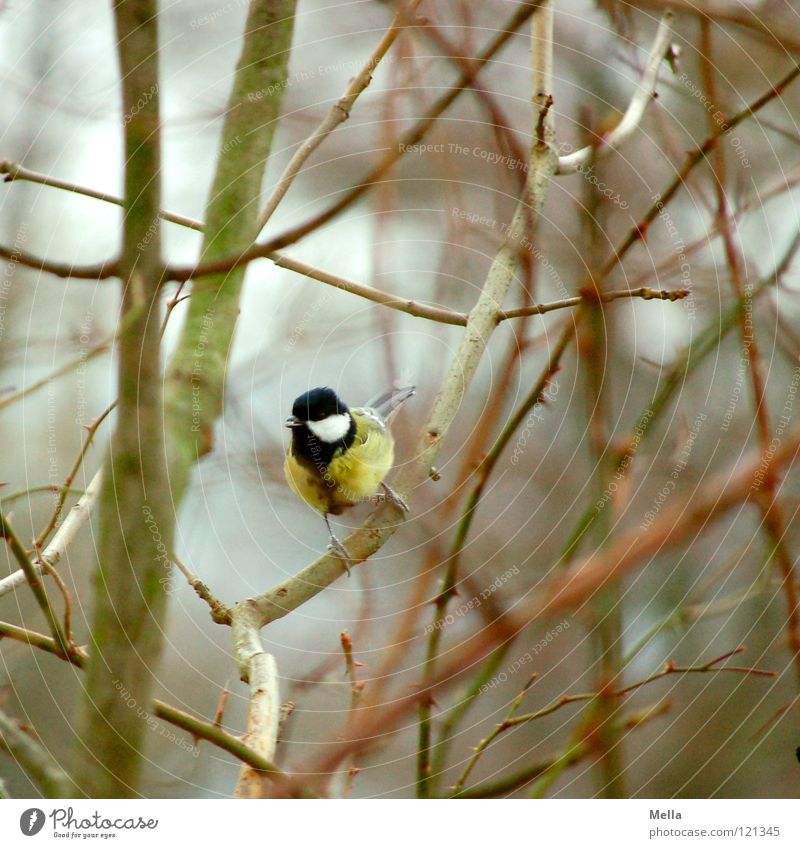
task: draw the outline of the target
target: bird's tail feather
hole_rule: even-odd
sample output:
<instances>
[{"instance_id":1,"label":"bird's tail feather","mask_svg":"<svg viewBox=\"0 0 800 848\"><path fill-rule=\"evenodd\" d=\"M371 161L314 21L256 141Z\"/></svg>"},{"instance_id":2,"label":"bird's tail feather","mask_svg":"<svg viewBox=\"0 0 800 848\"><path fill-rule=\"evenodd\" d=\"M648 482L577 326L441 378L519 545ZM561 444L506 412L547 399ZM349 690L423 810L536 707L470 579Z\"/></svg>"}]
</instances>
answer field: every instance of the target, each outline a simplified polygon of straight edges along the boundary
<instances>
[{"instance_id":1,"label":"bird's tail feather","mask_svg":"<svg viewBox=\"0 0 800 848\"><path fill-rule=\"evenodd\" d=\"M386 419L394 412L410 397L415 393L415 386L407 386L402 388L394 388L388 391L383 392L370 400L364 407L375 410L382 418Z\"/></svg>"}]
</instances>

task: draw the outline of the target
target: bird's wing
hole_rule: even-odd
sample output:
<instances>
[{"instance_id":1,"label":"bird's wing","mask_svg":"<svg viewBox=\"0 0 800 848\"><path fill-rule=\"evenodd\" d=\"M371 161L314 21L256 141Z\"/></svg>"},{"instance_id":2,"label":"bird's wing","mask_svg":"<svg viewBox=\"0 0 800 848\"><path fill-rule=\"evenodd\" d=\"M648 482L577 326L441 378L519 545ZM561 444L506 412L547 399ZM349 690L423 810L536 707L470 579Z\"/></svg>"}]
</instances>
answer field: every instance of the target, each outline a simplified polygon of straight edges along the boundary
<instances>
[{"instance_id":1,"label":"bird's wing","mask_svg":"<svg viewBox=\"0 0 800 848\"><path fill-rule=\"evenodd\" d=\"M407 386L402 388L394 388L378 395L365 404L363 408L372 411L384 420L388 419L401 405L405 401L415 393L415 386Z\"/></svg>"}]
</instances>

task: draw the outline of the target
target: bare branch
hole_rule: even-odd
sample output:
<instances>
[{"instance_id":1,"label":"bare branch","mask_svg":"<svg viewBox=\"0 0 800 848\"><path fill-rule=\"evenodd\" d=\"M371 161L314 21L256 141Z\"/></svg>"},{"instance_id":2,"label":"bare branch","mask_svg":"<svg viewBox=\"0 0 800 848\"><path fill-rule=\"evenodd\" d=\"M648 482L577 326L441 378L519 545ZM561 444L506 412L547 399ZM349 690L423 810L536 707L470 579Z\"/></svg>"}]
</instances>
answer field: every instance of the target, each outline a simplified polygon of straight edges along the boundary
<instances>
[{"instance_id":1,"label":"bare branch","mask_svg":"<svg viewBox=\"0 0 800 848\"><path fill-rule=\"evenodd\" d=\"M66 798L74 795L72 784L66 772L58 765L45 748L2 711L0 711L0 748L6 751L35 782L40 786L46 797L53 798Z\"/></svg>"},{"instance_id":2,"label":"bare branch","mask_svg":"<svg viewBox=\"0 0 800 848\"><path fill-rule=\"evenodd\" d=\"M389 27L359 73L351 79L344 93L330 109L328 113L295 153L286 167L258 219L257 232L261 232L309 157L341 123L349 119L350 113L357 99L372 81L372 74L401 32L408 26L421 0L409 0L395 15Z\"/></svg>"},{"instance_id":3,"label":"bare branch","mask_svg":"<svg viewBox=\"0 0 800 848\"><path fill-rule=\"evenodd\" d=\"M157 717L187 731L196 739L201 739L209 742L233 755L253 769L264 775L282 775L286 776L284 772L243 741L214 724L196 718L161 701L153 701L153 714Z\"/></svg>"},{"instance_id":4,"label":"bare branch","mask_svg":"<svg viewBox=\"0 0 800 848\"><path fill-rule=\"evenodd\" d=\"M55 507L50 520L34 542L35 551L40 551L46 542L61 516L68 493L68 487L74 480L80 469L100 427L107 418L116 407L117 403L115 400L98 415L87 428L87 436L58 496ZM52 566L61 558L61 552L56 549L53 553L54 561L45 560ZM92 491L92 484L96 478L101 478L101 469L97 472L87 488L87 492ZM89 511L91 513L91 501L88 501ZM79 500L77 507L81 507L81 501ZM83 520L89 517L85 515Z\"/></svg>"},{"instance_id":5,"label":"bare branch","mask_svg":"<svg viewBox=\"0 0 800 848\"><path fill-rule=\"evenodd\" d=\"M55 655L62 659L65 659L78 668L84 668L89 655L85 647L77 647L67 658L63 656L58 645L54 639L43 634L5 622L0 622L0 638L10 638Z\"/></svg>"},{"instance_id":6,"label":"bare branch","mask_svg":"<svg viewBox=\"0 0 800 848\"><path fill-rule=\"evenodd\" d=\"M211 611L211 618L215 623L231 625L231 610L215 597L211 593L207 585L202 581L176 556L172 554L171 558L186 579L191 588L193 589L200 599L207 603Z\"/></svg>"},{"instance_id":7,"label":"bare branch","mask_svg":"<svg viewBox=\"0 0 800 848\"><path fill-rule=\"evenodd\" d=\"M41 554L38 562L31 564L37 576L41 575L45 569L42 561L47 562L50 566L55 567L65 555L67 549L74 539L81 527L88 521L97 502L102 487L103 471L101 468L93 477L84 493L70 511L51 541ZM0 580L0 597L6 595L25 583L27 579L24 570L20 569Z\"/></svg>"},{"instance_id":8,"label":"bare branch","mask_svg":"<svg viewBox=\"0 0 800 848\"><path fill-rule=\"evenodd\" d=\"M14 557L20 566L25 579L30 587L38 604L48 623L54 640L58 647L62 657L66 659L74 652L75 648L71 641L69 633L65 632L57 617L36 569L27 554L19 539L11 527L6 517L0 513L0 537L5 539Z\"/></svg>"},{"instance_id":9,"label":"bare branch","mask_svg":"<svg viewBox=\"0 0 800 848\"><path fill-rule=\"evenodd\" d=\"M257 752L262 759L269 761L274 760L281 717L281 705L279 691L277 666L273 656L263 652L250 656L248 674L250 693L248 717L248 730L243 743ZM268 793L268 788L265 784L263 772L246 764L241 770L234 795L237 798L264 798Z\"/></svg>"},{"instance_id":10,"label":"bare branch","mask_svg":"<svg viewBox=\"0 0 800 848\"><path fill-rule=\"evenodd\" d=\"M10 248L0 245L0 258L14 264L18 264L32 269L46 272L65 279L76 279L101 280L119 276L119 267L118 260L108 260L101 263L85 265L77 265L69 263L59 263L39 257L17 248Z\"/></svg>"},{"instance_id":11,"label":"bare branch","mask_svg":"<svg viewBox=\"0 0 800 848\"><path fill-rule=\"evenodd\" d=\"M112 204L124 208L124 202L122 198L25 168L19 164L8 160L2 160L0 164L0 174L6 174L5 182L20 181L25 181L52 187ZM162 219L194 230L202 231L203 227L202 223L194 219L171 212L161 211L159 214Z\"/></svg>"},{"instance_id":12,"label":"bare branch","mask_svg":"<svg viewBox=\"0 0 800 848\"><path fill-rule=\"evenodd\" d=\"M44 387L51 384L51 382L71 372L97 356L109 352L115 336L111 335L79 356L71 360L44 377L0 399L0 411L27 397Z\"/></svg>"},{"instance_id":13,"label":"bare branch","mask_svg":"<svg viewBox=\"0 0 800 848\"><path fill-rule=\"evenodd\" d=\"M279 251L264 256L277 266L405 314L454 326L466 326L468 314L398 296L309 264ZM122 199L71 183L67 183L20 167L11 162L0 164L14 169L15 179L23 179L60 188L117 205L123 205ZM632 289L604 292L600 296L603 303L625 298L658 299L673 301L689 296L688 290L664 291L644 286ZM547 313L561 309L577 307L584 299L584 295L580 294L573 297L499 312L498 321ZM12 395L0 400L0 410L49 383L53 379L72 370L83 361L85 357L66 364L55 372ZM161 210L161 219L201 232L205 229L202 222L173 212ZM91 350L89 355L93 356L106 351L113 339L109 338Z\"/></svg>"},{"instance_id":14,"label":"bare branch","mask_svg":"<svg viewBox=\"0 0 800 848\"><path fill-rule=\"evenodd\" d=\"M654 299L673 302L687 297L690 293L688 289L666 290L661 290L644 287L633 289L609 291L598 294L594 292L584 292L577 296L543 304L538 304L522 308L504 311L500 313L500 320L505 320L532 315L543 314L560 309L578 307L582 302L599 300L603 302L611 302L619 299L636 298L647 300Z\"/></svg>"},{"instance_id":15,"label":"bare branch","mask_svg":"<svg viewBox=\"0 0 800 848\"><path fill-rule=\"evenodd\" d=\"M571 767L592 754L593 746L589 740L585 739L572 745L565 751L555 757L534 763L515 773L462 790L452 796L460 799L497 797L517 790L556 767L564 768ZM669 711L671 704L667 700L661 701L642 710L631 714L620 722L614 729L619 733L633 730L644 725L652 720L662 716Z\"/></svg>"},{"instance_id":16,"label":"bare branch","mask_svg":"<svg viewBox=\"0 0 800 848\"><path fill-rule=\"evenodd\" d=\"M337 202L327 209L305 222L261 243L257 243L239 253L189 266L172 267L169 271L170 279L183 281L198 277L224 273L245 266L255 259L267 257L275 251L289 246L330 221L348 208L384 177L387 172L404 154L405 150L421 140L441 115L458 97L463 91L471 87L483 67L488 64L539 7L541 0L522 2L505 25L501 26L497 33L446 93L436 100L421 119L401 137L398 143L380 162Z\"/></svg>"},{"instance_id":17,"label":"bare branch","mask_svg":"<svg viewBox=\"0 0 800 848\"><path fill-rule=\"evenodd\" d=\"M800 427L788 432L774 452L765 455L759 450L742 459L733 470L720 473L695 490L689 499L663 509L646 532L636 528L620 533L601 551L577 564L561 575L550 580L536 596L517 610L513 616L517 628L528 622L578 606L588 599L608 581L617 580L646 560L678 545L684 546L713 521L731 508L763 496L763 482L770 469L775 473L793 464L800 449Z\"/></svg>"},{"instance_id":18,"label":"bare branch","mask_svg":"<svg viewBox=\"0 0 800 848\"><path fill-rule=\"evenodd\" d=\"M611 152L631 137L638 127L650 102L656 95L655 88L659 67L668 47L672 21L675 15L668 11L663 14L638 86L620 122L606 135L598 140L597 144L591 144L569 154L559 156L557 173L561 175L573 173L587 165L592 161Z\"/></svg>"},{"instance_id":19,"label":"bare branch","mask_svg":"<svg viewBox=\"0 0 800 848\"><path fill-rule=\"evenodd\" d=\"M723 135L729 132L745 120L755 115L765 106L782 95L786 88L800 76L800 64L796 64L782 79L737 114L717 127L700 146L688 153L681 169L663 193L659 193L644 215L629 232L602 266L601 278L607 277L619 264L633 245L646 238L648 228L660 213L674 198L681 188L685 186L688 176L697 165L702 162Z\"/></svg>"}]
</instances>

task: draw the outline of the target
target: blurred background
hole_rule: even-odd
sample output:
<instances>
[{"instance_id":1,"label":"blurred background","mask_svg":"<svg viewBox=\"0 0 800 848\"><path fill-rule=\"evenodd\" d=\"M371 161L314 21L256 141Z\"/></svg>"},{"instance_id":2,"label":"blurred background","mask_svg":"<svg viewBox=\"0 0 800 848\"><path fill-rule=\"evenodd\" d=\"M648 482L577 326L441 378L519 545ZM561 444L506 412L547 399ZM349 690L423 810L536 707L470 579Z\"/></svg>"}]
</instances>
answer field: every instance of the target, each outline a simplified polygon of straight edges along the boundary
<instances>
[{"instance_id":1,"label":"blurred background","mask_svg":"<svg viewBox=\"0 0 800 848\"><path fill-rule=\"evenodd\" d=\"M598 550L623 529L638 528L758 447L746 338L725 323L737 296L719 216L719 190L727 202L745 283L765 286L746 306L766 377L771 427L785 414L794 425L800 358L797 324L800 266L789 251L798 229L800 87L791 87L719 140L725 168L712 156L693 170L675 200L602 282L603 289L689 289L678 302L625 299L606 304L565 355L542 403L501 459L481 502L461 562L461 583L443 634L442 657L476 635L558 569L584 515L599 519L566 558ZM261 261L251 264L237 334L231 345L226 406L213 453L198 466L180 515L178 555L228 604L265 590L314 560L327 544L323 522L289 493L281 471L287 435L282 426L295 397L313 385L330 385L354 406L392 385L417 384L417 394L397 418L398 465L406 461L464 330L404 315ZM658 712L618 741L625 795L644 797L795 797L800 794L798 678L787 636L785 587L758 509L750 504L711 523L687 545L666 549L618 585L620 687L656 674L668 660L695 667L746 644L737 664L778 672L776 677L729 673L672 674L625 696L621 717ZM618 121L636 87L663 7L675 8L673 43L681 49L674 72L662 62L657 95L634 138L584 172L553 180L540 229L505 308L566 298L581 291L717 125L769 91L798 59L800 18L794 4L717 2L707 18L680 4L563 1L556 4L554 93L558 147L565 153L591 142ZM494 335L438 464L439 477L411 493L412 518L372 560L263 632L280 670L282 697L296 705L279 744L279 763L290 769L316 756L347 724L351 693L339 637L347 629L366 691L388 703L419 685L437 588L477 465L539 375L569 312L505 321ZM286 251L300 260L407 298L467 312L474 304L519 197L532 136L530 38L523 28L435 124L420 151L411 151L349 211ZM63 281L9 262L0 265L0 397L44 379L41 388L0 411L2 506L23 539L34 539L46 525L91 423L116 397L113 355L93 352L116 328L118 282ZM121 118L111 16L105 2L12 2L0 7L0 159L112 195L121 195ZM424 0L419 24L399 39L347 120L312 158L267 227L274 234L326 207L360 179L449 85L514 12L512 1ZM163 3L161 15L164 208L202 220L247 7L241 0ZM598 608L588 603L564 619L529 628L509 645L437 761L441 791L455 783L479 742L500 722L534 671L522 713L599 685ZM281 120L269 164L265 196L296 149L365 61L392 17L392 4L367 0L335 3L300 0ZM211 719L226 686L225 727L243 730L248 696L232 661L229 630L211 623L207 610L177 573L171 583L168 646L158 673L161 699ZM107 203L16 179L0 186L0 242L65 262L99 262L119 247L121 211ZM69 743L81 672L19 643L0 644L0 705L32 726L58 758ZM576 702L500 735L477 762L467 785L493 781L570 749L587 706ZM239 771L235 760L205 744L196 758L154 730L146 793L161 797L227 797ZM417 726L413 712L401 728L368 748L346 790L356 797L410 797L415 793ZM92 527L86 526L60 569L72 595L79 641L87 642L94 552ZM553 798L603 795L603 772L591 753L550 774L544 792ZM42 629L38 611L25 588L0 598L0 619ZM186 263L196 259L200 235L167 222L163 227L167 260ZM658 407L631 461L610 492L607 457L628 447L638 421ZM109 422L100 426L66 502L73 504L102 461ZM443 691L434 708L436 735L463 697L464 681ZM0 770L12 797L38 792L5 755ZM780 489L787 517L798 509L798 478L790 473ZM363 521L366 507L336 520L341 533ZM783 541L795 560L800 540L791 520ZM167 351L182 318L178 305L166 330ZM71 361L67 374L46 378Z\"/></svg>"}]
</instances>

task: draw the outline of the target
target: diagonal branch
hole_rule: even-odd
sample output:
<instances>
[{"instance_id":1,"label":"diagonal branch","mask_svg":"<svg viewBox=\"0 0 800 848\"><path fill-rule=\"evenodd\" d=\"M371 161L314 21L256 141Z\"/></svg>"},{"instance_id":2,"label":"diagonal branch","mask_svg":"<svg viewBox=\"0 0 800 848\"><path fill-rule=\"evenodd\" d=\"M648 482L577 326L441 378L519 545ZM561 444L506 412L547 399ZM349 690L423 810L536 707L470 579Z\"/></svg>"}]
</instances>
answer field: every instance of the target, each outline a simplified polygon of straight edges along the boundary
<instances>
[{"instance_id":1,"label":"diagonal branch","mask_svg":"<svg viewBox=\"0 0 800 848\"><path fill-rule=\"evenodd\" d=\"M75 650L70 638L70 634L65 631L58 619L48 597L38 573L23 546L10 525L6 517L0 513L0 537L6 541L24 576L31 589L38 604L47 621L54 640L62 657L68 659Z\"/></svg>"},{"instance_id":2,"label":"diagonal branch","mask_svg":"<svg viewBox=\"0 0 800 848\"><path fill-rule=\"evenodd\" d=\"M0 748L6 751L20 766L42 789L47 798L65 798L74 795L72 784L67 774L55 761L45 748L2 711L0 711Z\"/></svg>"},{"instance_id":3,"label":"diagonal branch","mask_svg":"<svg viewBox=\"0 0 800 848\"><path fill-rule=\"evenodd\" d=\"M52 654L69 662L79 668L84 668L89 653L83 648L76 647L69 656L64 657L57 642L52 637L9 623L0 621L0 638L10 638Z\"/></svg>"},{"instance_id":4,"label":"diagonal branch","mask_svg":"<svg viewBox=\"0 0 800 848\"><path fill-rule=\"evenodd\" d=\"M155 700L153 704L153 714L160 719L187 731L196 739L203 739L230 753L254 770L266 775L286 775L275 764L242 740L214 724L196 718L163 702Z\"/></svg>"},{"instance_id":5,"label":"diagonal branch","mask_svg":"<svg viewBox=\"0 0 800 848\"><path fill-rule=\"evenodd\" d=\"M529 218L535 218L540 212L555 165L555 155L550 146L536 143L533 149L529 174L529 197L518 205L506 239L496 256L477 302L470 313L466 328L445 380L421 433L414 454L417 460L405 468L395 486L405 495L425 482L477 368L488 340L497 325L502 303L515 275L518 261L517 245ZM326 554L285 582L260 596L239 602L233 610L233 630L234 650L241 673L246 680L250 658L260 652L258 630L308 601L344 573L344 565L338 556ZM398 528L398 509L388 502L377 509L362 527L345 541L351 565L360 564L382 547Z\"/></svg>"},{"instance_id":6,"label":"diagonal branch","mask_svg":"<svg viewBox=\"0 0 800 848\"><path fill-rule=\"evenodd\" d=\"M576 764L593 753L594 747L590 739L585 738L573 744L559 756L536 762L516 772L495 780L489 780L474 787L457 792L452 796L462 799L495 797L508 794L519 789L553 769L563 770ZM614 729L620 734L634 730L652 720L660 717L670 710L670 701L661 701L642 710L631 714L622 720Z\"/></svg>"},{"instance_id":7,"label":"diagonal branch","mask_svg":"<svg viewBox=\"0 0 800 848\"><path fill-rule=\"evenodd\" d=\"M644 215L633 227L605 262L600 273L600 278L604 279L620 264L627 253L638 241L646 238L648 228L662 211L674 198L682 187L686 186L686 180L692 171L714 148L721 137L728 133L745 120L754 116L777 97L781 97L786 88L800 76L800 64L796 64L787 74L755 100L734 116L717 127L705 140L702 144L687 154L684 164L664 192L656 195L653 202Z\"/></svg>"},{"instance_id":8,"label":"diagonal branch","mask_svg":"<svg viewBox=\"0 0 800 848\"><path fill-rule=\"evenodd\" d=\"M535 622L581 607L599 590L652 560L657 555L676 546L685 549L700 532L730 509L745 503L759 492L766 466L780 469L792 465L800 451L800 426L786 434L782 443L772 456L764 457L760 451L752 452L731 472L717 475L695 491L690 498L664 509L646 533L634 529L618 534L614 541L599 553L584 560L559 576L549 578L532 596L504 614L503 625L486 632L482 638L465 641L437 671L429 689L398 697L389 705L377 710L366 704L359 712L360 719L348 732L348 736L305 765L304 773L330 774L344 758L365 747L377 736L383 736L404 721L407 713L440 688L452 684L485 659L487 650L510 633L520 633Z\"/></svg>"}]
</instances>

